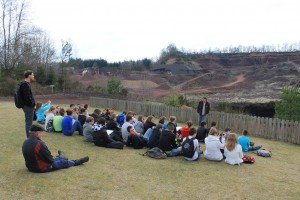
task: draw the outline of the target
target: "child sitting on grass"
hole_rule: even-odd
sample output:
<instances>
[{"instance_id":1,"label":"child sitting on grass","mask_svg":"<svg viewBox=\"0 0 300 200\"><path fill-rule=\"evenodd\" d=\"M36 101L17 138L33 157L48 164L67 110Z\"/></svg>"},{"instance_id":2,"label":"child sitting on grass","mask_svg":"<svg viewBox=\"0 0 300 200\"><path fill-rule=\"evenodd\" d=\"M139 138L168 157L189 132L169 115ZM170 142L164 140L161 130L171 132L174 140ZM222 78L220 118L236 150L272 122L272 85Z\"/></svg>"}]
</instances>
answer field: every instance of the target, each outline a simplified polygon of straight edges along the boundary
<instances>
[{"instance_id":1,"label":"child sitting on grass","mask_svg":"<svg viewBox=\"0 0 300 200\"><path fill-rule=\"evenodd\" d=\"M52 132L53 130L53 121L55 116L56 110L57 109L53 106L51 106L46 116L45 123L45 130L48 132Z\"/></svg>"},{"instance_id":2,"label":"child sitting on grass","mask_svg":"<svg viewBox=\"0 0 300 200\"><path fill-rule=\"evenodd\" d=\"M92 117L88 117L86 120L85 124L83 126L83 132L84 140L88 142L92 142L94 141L93 138L93 133L94 131L92 126L94 123L94 118Z\"/></svg>"},{"instance_id":3,"label":"child sitting on grass","mask_svg":"<svg viewBox=\"0 0 300 200\"><path fill-rule=\"evenodd\" d=\"M243 155L242 148L240 144L238 144L236 134L232 133L230 133L227 138L225 145L224 152L225 158L226 156L225 162L231 165L239 164L243 162Z\"/></svg>"},{"instance_id":4,"label":"child sitting on grass","mask_svg":"<svg viewBox=\"0 0 300 200\"><path fill-rule=\"evenodd\" d=\"M43 104L40 102L37 103L36 108L37 122L41 124L45 124L45 116L44 112L49 109L51 105L51 101L49 100L47 103Z\"/></svg>"},{"instance_id":5,"label":"child sitting on grass","mask_svg":"<svg viewBox=\"0 0 300 200\"><path fill-rule=\"evenodd\" d=\"M180 131L181 132L180 137L181 139L185 138L189 136L189 132L193 124L190 120L186 122L186 126L182 127Z\"/></svg>"},{"instance_id":6,"label":"child sitting on grass","mask_svg":"<svg viewBox=\"0 0 300 200\"><path fill-rule=\"evenodd\" d=\"M189 136L184 138L183 141L182 145L182 149L183 155L186 160L195 161L199 159L201 152L202 154L202 149L198 142L199 141L195 138L197 134L197 132L195 128L191 128L189 131ZM192 149L190 149L190 146L194 148Z\"/></svg>"},{"instance_id":7,"label":"child sitting on grass","mask_svg":"<svg viewBox=\"0 0 300 200\"><path fill-rule=\"evenodd\" d=\"M147 146L147 140L139 133L137 133L133 127L134 126L129 126L128 125L127 130L129 133L128 139L126 145L126 146L131 147L133 147L135 149L140 149Z\"/></svg>"},{"instance_id":8,"label":"child sitting on grass","mask_svg":"<svg viewBox=\"0 0 300 200\"><path fill-rule=\"evenodd\" d=\"M244 153L245 152L258 150L263 146L251 146L250 143L250 139L246 136L248 135L248 131L246 130L244 130L242 134L243 135L238 137L238 142L241 146Z\"/></svg>"}]
</instances>

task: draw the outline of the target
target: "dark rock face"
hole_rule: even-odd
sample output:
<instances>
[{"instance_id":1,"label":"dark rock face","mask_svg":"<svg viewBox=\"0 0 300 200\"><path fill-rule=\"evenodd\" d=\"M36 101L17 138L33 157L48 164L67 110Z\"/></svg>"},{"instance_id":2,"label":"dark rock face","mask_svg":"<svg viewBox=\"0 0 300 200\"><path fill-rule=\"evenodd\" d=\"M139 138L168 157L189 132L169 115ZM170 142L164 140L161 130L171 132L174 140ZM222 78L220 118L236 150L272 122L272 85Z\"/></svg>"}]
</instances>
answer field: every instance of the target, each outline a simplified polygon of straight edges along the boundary
<instances>
[{"instance_id":1,"label":"dark rock face","mask_svg":"<svg viewBox=\"0 0 300 200\"><path fill-rule=\"evenodd\" d=\"M264 117L273 118L275 115L275 102L273 101L266 103L251 103L247 102L239 103L231 103L231 107L233 111L237 111L238 112L247 114L260 117Z\"/></svg>"}]
</instances>

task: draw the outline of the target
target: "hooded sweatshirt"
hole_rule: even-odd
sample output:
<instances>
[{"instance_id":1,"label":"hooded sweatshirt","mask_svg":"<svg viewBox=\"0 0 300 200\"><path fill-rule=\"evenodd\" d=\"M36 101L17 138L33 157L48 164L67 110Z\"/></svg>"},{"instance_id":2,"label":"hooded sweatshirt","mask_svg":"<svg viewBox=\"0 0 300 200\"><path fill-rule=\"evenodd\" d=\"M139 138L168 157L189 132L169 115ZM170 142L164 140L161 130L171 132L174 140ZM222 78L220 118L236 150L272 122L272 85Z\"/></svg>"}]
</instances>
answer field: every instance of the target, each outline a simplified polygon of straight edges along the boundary
<instances>
[{"instance_id":1,"label":"hooded sweatshirt","mask_svg":"<svg viewBox=\"0 0 300 200\"><path fill-rule=\"evenodd\" d=\"M209 135L209 136L205 138L205 141L206 149L204 153L204 157L209 160L214 160L218 161L223 159L223 156L221 152L219 150L224 148L224 144L222 144L217 136Z\"/></svg>"},{"instance_id":2,"label":"hooded sweatshirt","mask_svg":"<svg viewBox=\"0 0 300 200\"><path fill-rule=\"evenodd\" d=\"M89 142L93 142L93 138L92 134L94 130L93 129L92 124L88 123L85 123L83 126L83 135L85 139L85 141Z\"/></svg>"}]
</instances>

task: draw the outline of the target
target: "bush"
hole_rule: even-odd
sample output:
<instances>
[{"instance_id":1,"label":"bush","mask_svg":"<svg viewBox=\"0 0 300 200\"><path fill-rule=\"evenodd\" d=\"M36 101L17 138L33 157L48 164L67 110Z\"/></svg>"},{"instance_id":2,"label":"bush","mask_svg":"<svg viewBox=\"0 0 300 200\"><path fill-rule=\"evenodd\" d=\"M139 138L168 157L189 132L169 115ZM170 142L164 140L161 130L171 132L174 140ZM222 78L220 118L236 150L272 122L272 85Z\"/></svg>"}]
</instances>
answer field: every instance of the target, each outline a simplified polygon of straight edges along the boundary
<instances>
[{"instance_id":1,"label":"bush","mask_svg":"<svg viewBox=\"0 0 300 200\"><path fill-rule=\"evenodd\" d=\"M109 94L116 95L121 95L126 96L128 92L126 89L124 89L120 80L112 79L108 81L107 86L107 91Z\"/></svg>"},{"instance_id":2,"label":"bush","mask_svg":"<svg viewBox=\"0 0 300 200\"><path fill-rule=\"evenodd\" d=\"M0 78L0 95L3 96L9 96L13 95L17 86L19 82L16 80L9 78L4 77Z\"/></svg>"},{"instance_id":3,"label":"bush","mask_svg":"<svg viewBox=\"0 0 300 200\"><path fill-rule=\"evenodd\" d=\"M219 102L217 107L217 111L222 112L230 113L234 113L234 112L230 103L226 102Z\"/></svg>"},{"instance_id":4,"label":"bush","mask_svg":"<svg viewBox=\"0 0 300 200\"><path fill-rule=\"evenodd\" d=\"M275 116L280 119L292 120L296 121L300 121L300 88L295 86L293 87L285 87L280 95L280 101L275 102Z\"/></svg>"},{"instance_id":5,"label":"bush","mask_svg":"<svg viewBox=\"0 0 300 200\"><path fill-rule=\"evenodd\" d=\"M190 100L186 98L186 96L178 94L175 88L172 88L172 89L169 95L165 97L164 102L167 105L178 107L182 106L186 106L194 108L197 108L198 102L195 101L197 100Z\"/></svg>"}]
</instances>

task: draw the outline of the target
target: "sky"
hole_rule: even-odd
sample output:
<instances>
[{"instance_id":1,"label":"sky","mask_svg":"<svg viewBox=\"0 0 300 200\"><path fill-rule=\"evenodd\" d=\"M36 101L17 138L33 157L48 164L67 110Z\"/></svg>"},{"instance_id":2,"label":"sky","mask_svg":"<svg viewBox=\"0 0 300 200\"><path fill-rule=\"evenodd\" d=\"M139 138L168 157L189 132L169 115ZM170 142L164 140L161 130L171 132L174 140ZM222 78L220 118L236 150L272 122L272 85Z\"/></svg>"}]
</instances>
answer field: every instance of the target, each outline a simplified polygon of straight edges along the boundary
<instances>
[{"instance_id":1,"label":"sky","mask_svg":"<svg viewBox=\"0 0 300 200\"><path fill-rule=\"evenodd\" d=\"M73 57L85 59L103 58L110 62L129 60L136 60L145 58L156 59L160 54L162 49L166 48L169 44L175 44L177 48L189 51L198 51L211 48L220 48L241 45L245 46L278 45L300 42L300 15L299 8L300 2L296 0L86 0L82 1L68 0L28 0L32 24L44 29L59 49L62 40L71 42L73 49Z\"/></svg>"}]
</instances>

